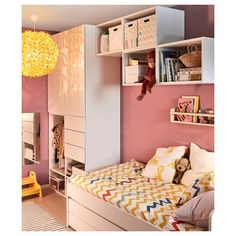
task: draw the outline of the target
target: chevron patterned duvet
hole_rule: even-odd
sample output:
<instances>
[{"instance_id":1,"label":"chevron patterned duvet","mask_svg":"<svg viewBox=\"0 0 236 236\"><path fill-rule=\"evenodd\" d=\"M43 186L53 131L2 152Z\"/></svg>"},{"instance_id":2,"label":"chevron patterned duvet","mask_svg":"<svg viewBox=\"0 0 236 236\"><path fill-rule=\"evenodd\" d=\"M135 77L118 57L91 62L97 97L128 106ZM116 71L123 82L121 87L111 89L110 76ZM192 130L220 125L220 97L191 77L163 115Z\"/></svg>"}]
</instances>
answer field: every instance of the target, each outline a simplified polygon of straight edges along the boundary
<instances>
[{"instance_id":1,"label":"chevron patterned duvet","mask_svg":"<svg viewBox=\"0 0 236 236\"><path fill-rule=\"evenodd\" d=\"M183 193L186 187L182 185L173 184L161 182L141 176L141 173L145 166L145 165L139 162L132 160L132 161L91 172L85 175L74 175L70 177L69 181L74 185L112 204L129 212L137 217L149 222L164 230L173 231L179 231L202 230L201 228L185 223L176 221L171 217L181 194Z\"/></svg>"}]
</instances>

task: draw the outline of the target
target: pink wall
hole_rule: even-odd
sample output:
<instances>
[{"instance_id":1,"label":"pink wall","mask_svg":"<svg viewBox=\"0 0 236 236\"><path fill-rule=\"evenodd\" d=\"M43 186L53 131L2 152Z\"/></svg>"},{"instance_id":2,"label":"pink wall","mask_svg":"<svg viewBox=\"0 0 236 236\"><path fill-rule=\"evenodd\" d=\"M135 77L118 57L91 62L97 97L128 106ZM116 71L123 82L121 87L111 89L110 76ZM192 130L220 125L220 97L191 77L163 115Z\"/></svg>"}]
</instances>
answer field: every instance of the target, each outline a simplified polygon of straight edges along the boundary
<instances>
[{"instance_id":1,"label":"pink wall","mask_svg":"<svg viewBox=\"0 0 236 236\"><path fill-rule=\"evenodd\" d=\"M185 95L196 95L200 96L201 108L214 108L214 85L184 85L180 86L155 86L152 91L152 94L147 94L143 101L139 102L136 99L140 92L140 87L122 87L121 106L121 143L122 163L133 158L141 161L146 162L152 157L157 147L176 145L189 145L190 142L194 142L200 146L209 150L214 150L214 129L211 127L203 127L190 125L172 124L170 122L169 112L171 108L176 106L178 97ZM185 10L185 34L186 38L191 38L203 36L214 37L214 6L187 6L181 5L174 8Z\"/></svg>"},{"instance_id":2,"label":"pink wall","mask_svg":"<svg viewBox=\"0 0 236 236\"><path fill-rule=\"evenodd\" d=\"M48 129L47 94L47 76L42 77L30 79L28 78L22 77L22 112L40 112L40 164L36 165L30 165L22 166L22 177L27 176L29 171L32 170L36 172L37 178L40 184L47 184L48 182Z\"/></svg>"}]
</instances>

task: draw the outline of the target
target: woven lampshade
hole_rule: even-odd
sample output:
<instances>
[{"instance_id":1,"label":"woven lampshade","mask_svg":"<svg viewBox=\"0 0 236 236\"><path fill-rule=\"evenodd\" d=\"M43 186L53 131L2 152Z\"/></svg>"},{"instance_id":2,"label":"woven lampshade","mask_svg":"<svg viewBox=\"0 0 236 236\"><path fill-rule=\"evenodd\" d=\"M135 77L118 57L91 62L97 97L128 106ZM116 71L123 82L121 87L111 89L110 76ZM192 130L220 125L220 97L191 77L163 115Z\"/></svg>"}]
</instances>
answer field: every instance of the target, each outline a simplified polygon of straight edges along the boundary
<instances>
[{"instance_id":1,"label":"woven lampshade","mask_svg":"<svg viewBox=\"0 0 236 236\"><path fill-rule=\"evenodd\" d=\"M48 74L53 71L57 62L58 58L58 50L56 42L52 38L50 34L43 32L38 32L26 31L22 33L22 75L31 78L43 76Z\"/></svg>"}]
</instances>

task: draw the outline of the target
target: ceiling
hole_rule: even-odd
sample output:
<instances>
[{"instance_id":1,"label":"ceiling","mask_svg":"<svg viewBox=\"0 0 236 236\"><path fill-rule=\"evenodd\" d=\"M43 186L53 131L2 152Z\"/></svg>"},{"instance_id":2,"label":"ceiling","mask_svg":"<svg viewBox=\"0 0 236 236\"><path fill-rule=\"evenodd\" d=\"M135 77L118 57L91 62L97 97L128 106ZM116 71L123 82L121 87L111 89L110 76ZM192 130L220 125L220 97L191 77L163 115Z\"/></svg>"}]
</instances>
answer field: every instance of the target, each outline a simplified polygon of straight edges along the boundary
<instances>
[{"instance_id":1,"label":"ceiling","mask_svg":"<svg viewBox=\"0 0 236 236\"><path fill-rule=\"evenodd\" d=\"M82 24L90 24L94 25L98 24L117 18L148 8L152 7L154 5L22 5L22 26L25 27L33 28L33 23L30 19L30 13L35 12L40 16L36 24L36 29L48 30L57 31L63 31Z\"/></svg>"}]
</instances>

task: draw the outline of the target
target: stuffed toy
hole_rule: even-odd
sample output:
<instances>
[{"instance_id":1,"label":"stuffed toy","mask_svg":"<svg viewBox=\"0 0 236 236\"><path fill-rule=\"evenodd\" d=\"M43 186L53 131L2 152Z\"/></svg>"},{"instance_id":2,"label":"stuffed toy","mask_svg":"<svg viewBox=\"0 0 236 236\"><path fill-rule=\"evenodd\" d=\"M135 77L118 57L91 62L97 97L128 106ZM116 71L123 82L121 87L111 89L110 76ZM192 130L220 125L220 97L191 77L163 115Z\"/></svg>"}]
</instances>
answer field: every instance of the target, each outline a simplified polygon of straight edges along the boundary
<instances>
[{"instance_id":1,"label":"stuffed toy","mask_svg":"<svg viewBox=\"0 0 236 236\"><path fill-rule=\"evenodd\" d=\"M141 94L137 97L138 102L139 101L141 101L144 97L146 94L147 89L151 94L151 90L153 86L154 86L156 82L155 75L155 51L153 50L147 53L147 55L148 69L146 74L143 79L138 82L141 82L142 84Z\"/></svg>"},{"instance_id":2,"label":"stuffed toy","mask_svg":"<svg viewBox=\"0 0 236 236\"><path fill-rule=\"evenodd\" d=\"M182 177L185 171L190 169L190 163L188 159L186 158L182 158L177 160L176 161L175 167L176 171L174 178L173 183L178 184L179 184Z\"/></svg>"}]
</instances>

